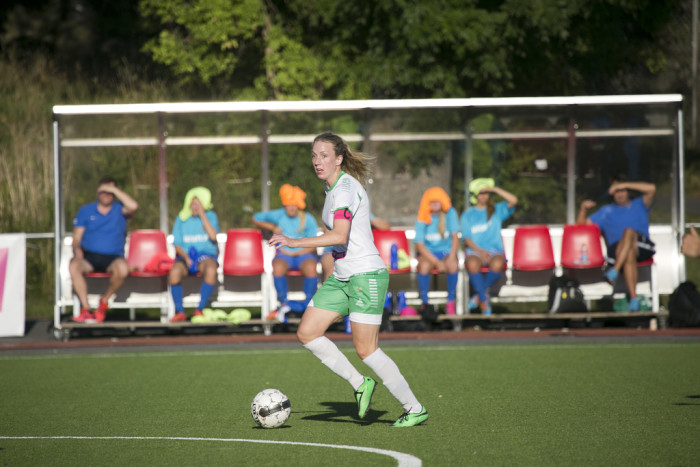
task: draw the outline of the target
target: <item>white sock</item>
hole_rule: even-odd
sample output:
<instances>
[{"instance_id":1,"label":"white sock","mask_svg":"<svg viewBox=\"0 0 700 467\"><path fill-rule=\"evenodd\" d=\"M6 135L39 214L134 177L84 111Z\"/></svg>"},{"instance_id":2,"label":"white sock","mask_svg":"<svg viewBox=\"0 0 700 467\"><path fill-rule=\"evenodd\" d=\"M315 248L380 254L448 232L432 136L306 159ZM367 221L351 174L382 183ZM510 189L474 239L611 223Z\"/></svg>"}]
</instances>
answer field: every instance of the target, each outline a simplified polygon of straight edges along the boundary
<instances>
[{"instance_id":1,"label":"white sock","mask_svg":"<svg viewBox=\"0 0 700 467\"><path fill-rule=\"evenodd\" d=\"M355 368L333 342L325 336L321 336L303 346L313 353L321 362L335 373L350 383L355 391L364 383L364 378Z\"/></svg>"},{"instance_id":2,"label":"white sock","mask_svg":"<svg viewBox=\"0 0 700 467\"><path fill-rule=\"evenodd\" d=\"M405 412L414 413L418 413L422 410L422 406L411 391L408 383L393 360L385 354L379 347L375 352L362 361L381 378L384 385L389 391L402 405Z\"/></svg>"}]
</instances>

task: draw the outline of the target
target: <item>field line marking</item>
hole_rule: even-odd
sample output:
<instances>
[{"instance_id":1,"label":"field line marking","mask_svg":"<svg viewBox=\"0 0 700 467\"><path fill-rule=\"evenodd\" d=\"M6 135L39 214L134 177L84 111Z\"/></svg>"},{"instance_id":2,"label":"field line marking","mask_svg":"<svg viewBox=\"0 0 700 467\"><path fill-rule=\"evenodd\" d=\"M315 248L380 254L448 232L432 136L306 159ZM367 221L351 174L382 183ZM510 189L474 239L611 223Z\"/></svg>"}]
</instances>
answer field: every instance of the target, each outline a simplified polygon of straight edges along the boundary
<instances>
[{"instance_id":1,"label":"field line marking","mask_svg":"<svg viewBox=\"0 0 700 467\"><path fill-rule=\"evenodd\" d=\"M665 347L670 348L681 347L685 348L700 345L698 342L680 342L676 343L658 342L618 343L598 343L570 342L572 343L511 344L481 344L475 343L439 345L413 346L394 345L379 346L391 352L402 351L481 351L504 350L532 350L553 349L557 350L568 349L572 350L595 349L635 349L653 347ZM296 349L292 348L282 349L234 349L187 351L160 351L156 349L139 352L82 353L25 354L7 355L0 354L0 361L85 358L96 359L147 357L170 357L193 356L204 357L211 356L240 355L295 354L309 353L306 349ZM351 354L356 353L352 347L344 346L338 346L342 352Z\"/></svg>"},{"instance_id":2,"label":"field line marking","mask_svg":"<svg viewBox=\"0 0 700 467\"><path fill-rule=\"evenodd\" d=\"M409 454L403 453L396 451L367 447L344 445L336 445L330 444L287 441L259 440L231 438L208 438L186 437L139 437L117 436L111 437L89 436L0 436L0 439L13 439L17 440L28 439L68 439L91 440L163 440L200 441L241 442L267 444L281 444L353 450L384 455L394 458L398 463L398 467L422 467L422 461L418 458Z\"/></svg>"}]
</instances>

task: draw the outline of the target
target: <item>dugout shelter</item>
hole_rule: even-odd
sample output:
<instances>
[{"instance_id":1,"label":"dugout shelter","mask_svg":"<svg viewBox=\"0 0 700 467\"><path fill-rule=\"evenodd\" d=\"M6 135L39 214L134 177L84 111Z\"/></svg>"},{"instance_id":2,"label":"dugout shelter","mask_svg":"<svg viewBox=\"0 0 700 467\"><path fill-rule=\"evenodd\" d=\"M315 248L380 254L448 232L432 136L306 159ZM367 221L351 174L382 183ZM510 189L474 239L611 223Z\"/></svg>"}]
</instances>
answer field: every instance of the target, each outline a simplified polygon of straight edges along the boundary
<instances>
[{"instance_id":1,"label":"dugout shelter","mask_svg":"<svg viewBox=\"0 0 700 467\"><path fill-rule=\"evenodd\" d=\"M60 328L65 310L73 304L66 264L71 228L65 202L82 183L90 188L97 180L76 180L75 166L98 155L103 160L118 162L136 150L154 162L154 192L147 199L153 206L152 226L168 235L175 210L169 200L176 184L185 182L169 171L173 154L198 148L235 148L247 156L246 174L233 183L246 183L250 190L235 190L241 195L258 199L261 210L269 209L275 188L275 164L282 164L275 148L295 148L306 158L314 136L331 128L351 144L379 155L380 161L399 160L415 148L425 151L427 160L434 156L436 174L442 166L443 181L428 178L428 183L441 184L463 198L454 203L464 210L469 207L469 195L464 189L472 178L493 175L519 185L523 213L517 223L550 225L555 245L564 225L573 224L581 197L604 191L611 172L629 172L632 178L651 180L659 187L652 220L652 238L657 240L658 293L670 293L685 277L685 262L679 251L685 223L683 128L682 95L654 95L328 101L300 101L62 105L53 106L55 277L55 327ZM375 213L411 234L416 204L392 205L399 197L395 195L417 184L406 170L393 172L384 167L368 187ZM504 231L504 240L508 246L513 236L513 229ZM234 199L229 202L238 208L246 199ZM549 194L540 199L542 187L550 186ZM431 173L430 162L417 172ZM123 306L139 306L138 301Z\"/></svg>"}]
</instances>

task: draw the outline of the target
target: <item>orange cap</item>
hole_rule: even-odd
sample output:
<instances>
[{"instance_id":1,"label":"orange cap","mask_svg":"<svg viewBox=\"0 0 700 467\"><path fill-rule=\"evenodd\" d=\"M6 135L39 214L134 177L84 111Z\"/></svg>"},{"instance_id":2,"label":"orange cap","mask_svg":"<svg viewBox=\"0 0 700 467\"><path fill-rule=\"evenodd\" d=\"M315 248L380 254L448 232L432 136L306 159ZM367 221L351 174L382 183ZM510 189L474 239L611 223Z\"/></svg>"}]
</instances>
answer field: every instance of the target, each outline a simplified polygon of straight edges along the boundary
<instances>
[{"instance_id":1,"label":"orange cap","mask_svg":"<svg viewBox=\"0 0 700 467\"><path fill-rule=\"evenodd\" d=\"M419 221L430 224L432 220L431 216L430 203L432 201L437 201L441 202L443 213L452 208L450 196L440 187L435 186L428 189L423 194L420 204L417 217Z\"/></svg>"},{"instance_id":2,"label":"orange cap","mask_svg":"<svg viewBox=\"0 0 700 467\"><path fill-rule=\"evenodd\" d=\"M284 206L291 205L296 205L300 209L305 209L306 205L305 201L306 193L299 187L288 184L283 184L279 191L281 201Z\"/></svg>"}]
</instances>

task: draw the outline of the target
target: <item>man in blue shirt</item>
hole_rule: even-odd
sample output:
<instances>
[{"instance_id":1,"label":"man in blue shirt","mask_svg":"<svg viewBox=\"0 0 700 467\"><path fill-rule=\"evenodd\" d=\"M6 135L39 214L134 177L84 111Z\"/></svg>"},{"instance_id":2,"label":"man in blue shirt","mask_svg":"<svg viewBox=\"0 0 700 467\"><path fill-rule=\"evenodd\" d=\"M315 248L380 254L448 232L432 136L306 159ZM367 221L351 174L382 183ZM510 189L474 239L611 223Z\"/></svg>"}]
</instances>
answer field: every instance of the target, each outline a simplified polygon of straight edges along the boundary
<instances>
[{"instance_id":1,"label":"man in blue shirt","mask_svg":"<svg viewBox=\"0 0 700 467\"><path fill-rule=\"evenodd\" d=\"M129 195L117 187L116 181L110 177L103 177L99 182L97 190L97 201L82 206L73 221L73 248L74 256L70 263L69 268L73 288L81 303L81 313L73 320L79 322L104 321L108 305L108 300L123 284L129 272L127 263L124 257L124 250L126 235L126 220L138 209L138 203ZM84 274L91 272L107 272L111 274L109 286L104 295L100 298L98 307L93 314L90 310L88 299L88 289Z\"/></svg>"},{"instance_id":2,"label":"man in blue shirt","mask_svg":"<svg viewBox=\"0 0 700 467\"><path fill-rule=\"evenodd\" d=\"M607 250L607 261L612 267L605 272L605 280L614 285L622 270L630 297L629 304L629 311L639 311L640 307L639 299L636 294L636 287L638 280L637 263L651 259L654 253L654 244L649 237L649 216L656 189L655 184L643 182L625 182L622 177L618 177L608 189L609 194L613 196L614 203L605 205L589 217L586 217L588 210L595 206L595 202L586 199L582 203L577 218L577 224L597 224L605 239ZM629 195L629 190L639 191L642 195L632 200Z\"/></svg>"}]
</instances>

